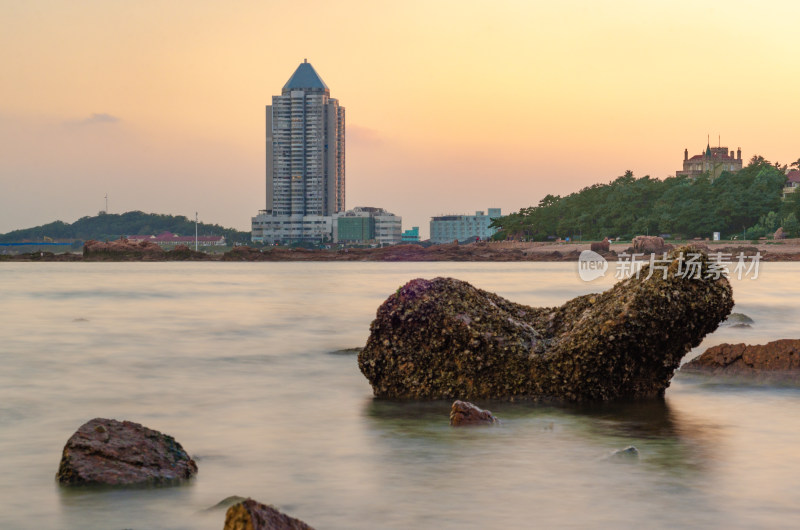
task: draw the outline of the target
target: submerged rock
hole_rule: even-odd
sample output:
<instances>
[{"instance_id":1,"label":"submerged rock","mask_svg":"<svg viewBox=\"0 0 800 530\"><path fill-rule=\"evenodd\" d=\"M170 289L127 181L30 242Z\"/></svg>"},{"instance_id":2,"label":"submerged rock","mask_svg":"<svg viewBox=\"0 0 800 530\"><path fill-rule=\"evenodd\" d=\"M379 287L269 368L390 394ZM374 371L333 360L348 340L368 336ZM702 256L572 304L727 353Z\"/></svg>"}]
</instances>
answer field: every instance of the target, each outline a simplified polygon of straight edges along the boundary
<instances>
[{"instance_id":1,"label":"submerged rock","mask_svg":"<svg viewBox=\"0 0 800 530\"><path fill-rule=\"evenodd\" d=\"M347 348L336 350L329 352L330 354L335 355L356 355L364 348L360 347L353 347L351 348Z\"/></svg>"},{"instance_id":2,"label":"submerged rock","mask_svg":"<svg viewBox=\"0 0 800 530\"><path fill-rule=\"evenodd\" d=\"M450 426L487 425L499 423L498 419L492 415L491 411L481 409L471 403L457 400L452 405L450 415Z\"/></svg>"},{"instance_id":3,"label":"submerged rock","mask_svg":"<svg viewBox=\"0 0 800 530\"><path fill-rule=\"evenodd\" d=\"M216 504L212 506L205 509L205 512L225 509L226 510L230 507L234 505L242 502L248 499L237 495L233 495L228 497L227 497Z\"/></svg>"},{"instance_id":4,"label":"submerged rock","mask_svg":"<svg viewBox=\"0 0 800 530\"><path fill-rule=\"evenodd\" d=\"M746 315L741 313L731 313L725 321L720 324L721 327L732 327L736 328L751 327L755 323L753 319Z\"/></svg>"},{"instance_id":5,"label":"submerged rock","mask_svg":"<svg viewBox=\"0 0 800 530\"><path fill-rule=\"evenodd\" d=\"M730 283L723 277L709 276L707 255L699 253L700 278L679 276L678 252L693 252L691 248L675 249L665 274L659 269L647 280L649 266L645 266L639 279L632 277L599 294L582 295L557 308L534 308L517 304L453 278L417 279L408 282L379 307L368 341L358 357L359 367L372 386L375 396L385 398L437 399L448 398L473 399L528 397L550 397L573 401L662 396L682 357L729 314L733 305Z\"/></svg>"},{"instance_id":6,"label":"submerged rock","mask_svg":"<svg viewBox=\"0 0 800 530\"><path fill-rule=\"evenodd\" d=\"M611 453L608 458L611 459L634 460L639 458L639 452L637 448L633 446L629 446L623 449L617 450Z\"/></svg>"},{"instance_id":7,"label":"submerged rock","mask_svg":"<svg viewBox=\"0 0 800 530\"><path fill-rule=\"evenodd\" d=\"M800 339L782 339L762 345L730 344L722 344L708 348L705 352L682 367L681 372L690 372L729 376L772 375L784 378L796 378L800 381Z\"/></svg>"},{"instance_id":8,"label":"submerged rock","mask_svg":"<svg viewBox=\"0 0 800 530\"><path fill-rule=\"evenodd\" d=\"M173 437L129 421L120 422L112 419L95 418L80 427L69 439L64 447L60 464L56 477L62 485L137 485L141 484L166 485L189 479L197 473L197 465Z\"/></svg>"},{"instance_id":9,"label":"submerged rock","mask_svg":"<svg viewBox=\"0 0 800 530\"><path fill-rule=\"evenodd\" d=\"M312 530L314 529L302 521L291 517L270 506L262 504L250 498L229 508L226 514L224 530Z\"/></svg>"}]
</instances>

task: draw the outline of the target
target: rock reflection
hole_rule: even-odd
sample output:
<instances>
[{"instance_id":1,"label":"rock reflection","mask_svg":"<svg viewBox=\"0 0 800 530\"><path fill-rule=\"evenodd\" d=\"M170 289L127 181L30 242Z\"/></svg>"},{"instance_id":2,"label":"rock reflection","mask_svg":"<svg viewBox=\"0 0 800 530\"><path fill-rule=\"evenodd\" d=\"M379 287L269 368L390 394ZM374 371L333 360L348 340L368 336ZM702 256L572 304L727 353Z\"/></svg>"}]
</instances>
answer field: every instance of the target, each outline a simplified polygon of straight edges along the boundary
<instances>
[{"instance_id":1,"label":"rock reflection","mask_svg":"<svg viewBox=\"0 0 800 530\"><path fill-rule=\"evenodd\" d=\"M517 403L482 401L475 404L490 411L502 421L499 428L490 430L472 429L456 432L447 425L451 401L391 401L371 399L365 403L365 415L382 440L389 440L388 446L416 444L418 449L434 450L432 446L475 442L497 444L494 450L507 451L511 442L517 447L529 444L560 444L561 450L555 450L557 458L584 458L589 460L632 445L640 451L642 464L674 476L701 472L714 458L714 447L719 445L721 428L674 407L665 399L572 405L530 402Z\"/></svg>"},{"instance_id":2,"label":"rock reflection","mask_svg":"<svg viewBox=\"0 0 800 530\"><path fill-rule=\"evenodd\" d=\"M690 414L671 405L668 399L658 399L632 402L617 402L575 406L574 413L585 417L590 431L594 436L605 438L617 438L637 446L643 455L642 461L649 465L656 466L672 473L680 473L704 470L713 459L714 448L720 444L721 427Z\"/></svg>"}]
</instances>

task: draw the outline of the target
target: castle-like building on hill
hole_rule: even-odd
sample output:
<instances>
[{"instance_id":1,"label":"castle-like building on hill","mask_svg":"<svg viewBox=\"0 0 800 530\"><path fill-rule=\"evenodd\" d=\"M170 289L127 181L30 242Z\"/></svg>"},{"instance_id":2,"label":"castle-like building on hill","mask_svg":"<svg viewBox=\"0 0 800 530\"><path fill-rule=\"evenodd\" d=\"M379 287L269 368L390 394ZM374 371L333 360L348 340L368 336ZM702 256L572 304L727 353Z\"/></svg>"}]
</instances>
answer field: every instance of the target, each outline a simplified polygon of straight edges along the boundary
<instances>
[{"instance_id":1,"label":"castle-like building on hill","mask_svg":"<svg viewBox=\"0 0 800 530\"><path fill-rule=\"evenodd\" d=\"M734 172L741 170L743 166L741 152L741 148L738 148L735 157L733 149L729 151L727 147L712 147L708 144L704 153L689 157L688 148L684 152L683 170L676 172L676 176L687 176L693 178L707 173L711 180L718 178L723 171Z\"/></svg>"}]
</instances>

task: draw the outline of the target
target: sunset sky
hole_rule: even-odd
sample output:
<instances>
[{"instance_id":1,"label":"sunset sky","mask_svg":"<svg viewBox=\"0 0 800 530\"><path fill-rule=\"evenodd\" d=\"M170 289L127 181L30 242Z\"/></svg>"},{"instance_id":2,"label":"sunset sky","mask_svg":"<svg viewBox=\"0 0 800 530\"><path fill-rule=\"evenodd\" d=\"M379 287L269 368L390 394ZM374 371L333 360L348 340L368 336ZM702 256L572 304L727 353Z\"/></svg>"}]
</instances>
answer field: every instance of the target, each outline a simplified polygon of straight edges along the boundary
<instances>
[{"instance_id":1,"label":"sunset sky","mask_svg":"<svg viewBox=\"0 0 800 530\"><path fill-rule=\"evenodd\" d=\"M106 192L112 214L133 210L182 215L249 231L251 217L265 207L265 107L306 57L347 110L347 206L381 206L403 217L403 229L417 225L427 237L430 216L500 207L505 214L537 203L546 193L565 194L597 182L607 182L629 169L639 176L667 177L681 168L684 147L695 155L721 135L722 145L786 164L800 157L800 2L704 1L373 1L255 1L1 0L0 11L0 233L59 220L70 222L103 209Z\"/></svg>"}]
</instances>

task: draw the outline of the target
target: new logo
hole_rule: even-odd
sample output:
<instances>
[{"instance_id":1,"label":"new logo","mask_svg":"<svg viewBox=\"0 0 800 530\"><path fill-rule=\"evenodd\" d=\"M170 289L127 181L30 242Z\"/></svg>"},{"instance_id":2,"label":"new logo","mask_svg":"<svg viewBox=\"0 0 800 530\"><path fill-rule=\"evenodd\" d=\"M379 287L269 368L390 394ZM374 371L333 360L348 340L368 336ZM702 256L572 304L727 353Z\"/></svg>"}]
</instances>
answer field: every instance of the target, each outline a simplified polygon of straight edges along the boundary
<instances>
[{"instance_id":1,"label":"new logo","mask_svg":"<svg viewBox=\"0 0 800 530\"><path fill-rule=\"evenodd\" d=\"M608 269L608 262L602 255L590 250L585 250L581 252L578 262L578 271L580 278L584 281L589 282L604 276Z\"/></svg>"}]
</instances>

